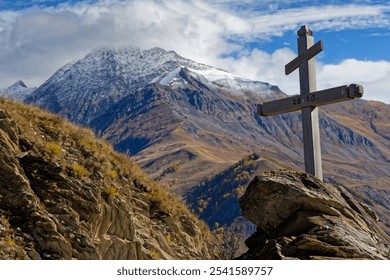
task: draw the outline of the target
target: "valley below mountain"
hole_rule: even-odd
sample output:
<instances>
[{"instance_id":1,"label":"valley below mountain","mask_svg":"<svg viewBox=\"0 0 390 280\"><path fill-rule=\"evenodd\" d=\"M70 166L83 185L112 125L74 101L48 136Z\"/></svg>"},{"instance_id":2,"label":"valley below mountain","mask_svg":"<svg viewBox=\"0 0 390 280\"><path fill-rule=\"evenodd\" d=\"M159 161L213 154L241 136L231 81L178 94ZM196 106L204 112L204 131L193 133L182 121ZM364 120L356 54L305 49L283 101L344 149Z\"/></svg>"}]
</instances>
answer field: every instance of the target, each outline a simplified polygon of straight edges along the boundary
<instances>
[{"instance_id":1,"label":"valley below mountain","mask_svg":"<svg viewBox=\"0 0 390 280\"><path fill-rule=\"evenodd\" d=\"M252 81L217 68L185 59L174 52L160 49L143 50L128 48L117 50L96 50L79 60L65 65L43 84L22 100L28 103L37 105L80 125L89 127L100 137L109 141L117 151L130 155L151 177L185 199L187 204L212 228L217 224L241 233L246 237L253 233L256 227L242 218L238 200L256 174L274 170L303 170L303 151L301 121L301 113L292 113L271 117L259 117L256 112L256 104L287 96L276 86L257 81ZM375 210L384 229L390 234L390 105L371 101L353 100L320 108L320 120L321 142L325 182L336 183L345 186L352 196L363 201ZM367 91L364 97L369 98Z\"/></svg>"}]
</instances>

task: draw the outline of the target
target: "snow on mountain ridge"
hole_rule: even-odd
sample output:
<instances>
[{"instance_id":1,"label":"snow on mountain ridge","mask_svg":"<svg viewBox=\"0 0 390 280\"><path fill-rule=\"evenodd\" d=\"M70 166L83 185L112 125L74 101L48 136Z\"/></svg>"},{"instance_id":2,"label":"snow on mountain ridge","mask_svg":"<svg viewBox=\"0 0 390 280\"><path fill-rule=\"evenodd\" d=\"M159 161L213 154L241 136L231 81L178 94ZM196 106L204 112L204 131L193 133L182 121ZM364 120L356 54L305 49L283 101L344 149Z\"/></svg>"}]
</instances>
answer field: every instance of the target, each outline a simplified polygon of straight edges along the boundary
<instances>
[{"instance_id":1,"label":"snow on mountain ridge","mask_svg":"<svg viewBox=\"0 0 390 280\"><path fill-rule=\"evenodd\" d=\"M212 82L219 80L226 79L233 79L248 80L244 78L237 75L232 74L224 70L219 69L215 68L209 68L211 69L200 70L194 69L190 69L191 71L204 77L208 80Z\"/></svg>"},{"instance_id":2,"label":"snow on mountain ridge","mask_svg":"<svg viewBox=\"0 0 390 280\"><path fill-rule=\"evenodd\" d=\"M152 80L151 83L157 82L162 85L167 85L176 86L181 85L185 86L186 81L180 78L179 76L181 69L185 68L191 73L194 78L198 79L201 77L215 86L226 89L232 92L241 96L246 92L251 91L249 92L264 94L269 94L273 92L276 88L276 87L263 82L255 81L230 73L224 70L212 67L209 67L205 69L197 69L181 66L179 66L166 75L162 77L158 77Z\"/></svg>"},{"instance_id":3,"label":"snow on mountain ridge","mask_svg":"<svg viewBox=\"0 0 390 280\"><path fill-rule=\"evenodd\" d=\"M117 70L122 70L122 74L131 80L141 76L147 76L151 75L156 76L145 83L151 83L155 79L167 75L179 66L183 67L192 68L198 70L210 69L211 67L182 57L173 51L166 51L160 48L155 48L148 50L142 50L138 48L125 48L116 50L106 49L102 49L96 50L88 54L84 59L87 61L110 60L117 64ZM130 75L133 77L128 77Z\"/></svg>"},{"instance_id":4,"label":"snow on mountain ridge","mask_svg":"<svg viewBox=\"0 0 390 280\"><path fill-rule=\"evenodd\" d=\"M183 66L180 66L176 68L172 71L166 76L159 81L160 84L162 85L166 85L170 83L177 74L181 71L182 67ZM154 80L152 82L156 80L154 78Z\"/></svg>"},{"instance_id":5,"label":"snow on mountain ridge","mask_svg":"<svg viewBox=\"0 0 390 280\"><path fill-rule=\"evenodd\" d=\"M204 70L200 70L190 69L190 71L194 73L202 76L216 85L221 88L228 89L236 94L243 95L244 93L249 91L254 93L263 94L269 94L274 91L276 87L263 82L255 81L233 74L221 69L215 68Z\"/></svg>"}]
</instances>

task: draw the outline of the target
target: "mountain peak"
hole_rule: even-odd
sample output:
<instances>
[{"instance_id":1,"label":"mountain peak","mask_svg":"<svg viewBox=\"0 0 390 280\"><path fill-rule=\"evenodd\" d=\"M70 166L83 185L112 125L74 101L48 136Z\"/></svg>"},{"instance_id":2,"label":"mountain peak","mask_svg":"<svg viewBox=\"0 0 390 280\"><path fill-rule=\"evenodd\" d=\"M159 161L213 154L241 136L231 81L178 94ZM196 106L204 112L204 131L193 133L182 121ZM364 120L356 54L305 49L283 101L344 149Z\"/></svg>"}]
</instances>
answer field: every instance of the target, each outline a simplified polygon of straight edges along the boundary
<instances>
[{"instance_id":1,"label":"mountain peak","mask_svg":"<svg viewBox=\"0 0 390 280\"><path fill-rule=\"evenodd\" d=\"M0 95L1 95L9 99L22 101L26 99L36 88L28 88L25 83L21 80L17 81L7 88L6 88L1 92L0 90Z\"/></svg>"},{"instance_id":2,"label":"mountain peak","mask_svg":"<svg viewBox=\"0 0 390 280\"><path fill-rule=\"evenodd\" d=\"M8 88L12 88L19 87L25 88L28 88L25 83L21 80L19 80L17 81Z\"/></svg>"}]
</instances>

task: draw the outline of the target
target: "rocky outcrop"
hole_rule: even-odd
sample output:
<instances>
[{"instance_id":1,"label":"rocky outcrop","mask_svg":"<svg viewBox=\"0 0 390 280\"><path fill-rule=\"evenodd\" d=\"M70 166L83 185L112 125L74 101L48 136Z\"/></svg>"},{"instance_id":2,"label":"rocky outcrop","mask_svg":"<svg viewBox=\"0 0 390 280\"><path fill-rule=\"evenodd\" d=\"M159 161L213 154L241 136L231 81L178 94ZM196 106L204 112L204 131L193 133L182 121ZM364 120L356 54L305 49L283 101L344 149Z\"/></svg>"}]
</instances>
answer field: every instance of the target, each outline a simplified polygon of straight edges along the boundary
<instances>
[{"instance_id":1,"label":"rocky outcrop","mask_svg":"<svg viewBox=\"0 0 390 280\"><path fill-rule=\"evenodd\" d=\"M218 257L210 231L188 211L179 200L148 179L143 172L127 158L112 151L108 144L95 139L88 130L77 128L54 116L44 113L37 109L3 100L0 101L0 259L210 259Z\"/></svg>"},{"instance_id":2,"label":"rocky outcrop","mask_svg":"<svg viewBox=\"0 0 390 280\"><path fill-rule=\"evenodd\" d=\"M243 215L258 226L257 232L245 241L250 250L239 258L244 259L390 259L390 238L377 223L377 215L366 205L358 202L351 197L343 187L337 185L325 184L314 177L303 173L282 171L269 173L256 177L250 184L246 192L239 200Z\"/></svg>"}]
</instances>

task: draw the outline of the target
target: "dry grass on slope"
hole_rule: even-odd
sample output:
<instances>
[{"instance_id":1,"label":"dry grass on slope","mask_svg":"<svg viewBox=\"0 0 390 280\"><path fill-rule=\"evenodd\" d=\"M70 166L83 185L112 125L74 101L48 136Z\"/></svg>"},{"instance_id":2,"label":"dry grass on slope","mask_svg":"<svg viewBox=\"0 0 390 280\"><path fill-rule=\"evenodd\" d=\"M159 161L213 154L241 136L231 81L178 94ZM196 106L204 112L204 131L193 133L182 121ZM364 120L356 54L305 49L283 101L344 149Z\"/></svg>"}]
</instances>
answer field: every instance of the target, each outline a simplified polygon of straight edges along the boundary
<instances>
[{"instance_id":1,"label":"dry grass on slope","mask_svg":"<svg viewBox=\"0 0 390 280\"><path fill-rule=\"evenodd\" d=\"M127 156L115 152L110 144L103 140L97 139L91 130L76 126L56 115L44 111L36 107L0 98L0 108L6 111L19 129L21 134L26 141L25 145L31 145L32 152L37 153L54 162L67 167L75 176L87 181L99 178L104 181L103 187L107 196L113 196L128 191L124 186L126 180L133 180L139 187L144 189L145 193L151 202L156 204L159 208L175 217L187 216L196 222L201 229L205 237L212 235L204 222L200 221L193 215L179 198L153 181Z\"/></svg>"}]
</instances>

